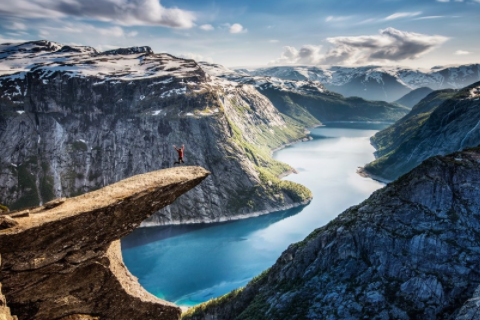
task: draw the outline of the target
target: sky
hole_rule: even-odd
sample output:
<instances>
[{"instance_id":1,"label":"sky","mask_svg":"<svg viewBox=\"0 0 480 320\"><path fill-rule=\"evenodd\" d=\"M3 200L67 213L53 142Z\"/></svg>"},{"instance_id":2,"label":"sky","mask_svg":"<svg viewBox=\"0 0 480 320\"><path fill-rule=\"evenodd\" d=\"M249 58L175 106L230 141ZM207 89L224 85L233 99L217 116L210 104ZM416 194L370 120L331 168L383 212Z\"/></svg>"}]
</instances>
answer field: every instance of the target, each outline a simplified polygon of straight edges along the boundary
<instances>
[{"instance_id":1,"label":"sky","mask_svg":"<svg viewBox=\"0 0 480 320\"><path fill-rule=\"evenodd\" d=\"M455 64L480 63L480 0L244 0L240 1L170 0L0 0L0 43L44 39L70 45L87 45L102 51L120 47L149 46L156 52L166 52L177 56L217 63L230 67L253 67L283 65L395 65L425 68Z\"/></svg>"}]
</instances>

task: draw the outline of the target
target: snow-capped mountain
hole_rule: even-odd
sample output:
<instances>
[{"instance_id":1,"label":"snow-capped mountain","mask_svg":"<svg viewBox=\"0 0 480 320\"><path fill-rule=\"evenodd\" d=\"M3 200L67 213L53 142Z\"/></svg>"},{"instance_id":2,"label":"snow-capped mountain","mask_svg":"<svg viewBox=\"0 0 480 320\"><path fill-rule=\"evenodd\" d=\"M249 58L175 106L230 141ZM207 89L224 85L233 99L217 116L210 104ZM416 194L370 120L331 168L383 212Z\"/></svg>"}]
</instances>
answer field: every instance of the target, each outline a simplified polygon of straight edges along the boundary
<instances>
[{"instance_id":1,"label":"snow-capped mountain","mask_svg":"<svg viewBox=\"0 0 480 320\"><path fill-rule=\"evenodd\" d=\"M237 72L254 76L268 76L294 80L312 80L319 81L328 89L346 96L357 96L372 100L395 101L412 90L422 87L428 87L434 90L450 88L462 88L480 80L480 64L444 67L437 67L430 69L412 69L401 67L383 67L375 66L353 67L341 67L337 66L327 67L299 66L287 66L263 68L253 70L241 69L236 70Z\"/></svg>"},{"instance_id":2,"label":"snow-capped mountain","mask_svg":"<svg viewBox=\"0 0 480 320\"><path fill-rule=\"evenodd\" d=\"M3 80L18 78L23 79L28 72L34 72L39 75L41 79L47 78L55 72L60 72L73 77L84 77L93 76L106 81L143 79L167 76L186 76L193 74L199 70L199 66L192 60L187 60L174 57L168 54L154 54L150 47L136 47L106 51L101 53L90 47L68 46L63 46L57 43L48 41L34 41L18 45L14 44L0 44L0 74ZM10 73L11 77L4 77Z\"/></svg>"}]
</instances>

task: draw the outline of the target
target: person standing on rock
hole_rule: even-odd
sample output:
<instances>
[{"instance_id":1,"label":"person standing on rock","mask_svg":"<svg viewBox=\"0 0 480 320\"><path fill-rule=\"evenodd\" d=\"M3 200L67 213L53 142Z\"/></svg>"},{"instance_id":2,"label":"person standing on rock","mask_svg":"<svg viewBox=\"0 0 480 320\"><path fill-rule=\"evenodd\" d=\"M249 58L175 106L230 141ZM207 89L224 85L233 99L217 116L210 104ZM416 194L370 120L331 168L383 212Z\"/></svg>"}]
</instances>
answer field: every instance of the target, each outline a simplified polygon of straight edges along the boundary
<instances>
[{"instance_id":1,"label":"person standing on rock","mask_svg":"<svg viewBox=\"0 0 480 320\"><path fill-rule=\"evenodd\" d=\"M174 165L176 164L185 163L183 159L184 145L182 145L182 147L178 149L174 144L173 146L177 152L178 154L178 161L176 161L175 160Z\"/></svg>"}]
</instances>

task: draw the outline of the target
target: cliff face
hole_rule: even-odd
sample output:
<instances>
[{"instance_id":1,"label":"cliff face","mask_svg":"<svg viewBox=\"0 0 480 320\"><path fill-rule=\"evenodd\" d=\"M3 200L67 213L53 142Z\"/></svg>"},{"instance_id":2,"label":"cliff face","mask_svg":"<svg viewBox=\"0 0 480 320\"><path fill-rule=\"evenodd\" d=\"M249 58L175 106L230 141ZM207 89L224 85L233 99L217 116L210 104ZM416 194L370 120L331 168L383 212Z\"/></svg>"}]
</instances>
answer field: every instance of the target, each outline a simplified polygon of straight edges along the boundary
<instances>
[{"instance_id":1,"label":"cliff face","mask_svg":"<svg viewBox=\"0 0 480 320\"><path fill-rule=\"evenodd\" d=\"M442 155L461 150L465 148L476 146L480 144L480 114L478 110L480 94L480 81L474 84L459 91L441 91L433 92L413 108L410 114L391 127L375 135L372 139L372 143L377 149L376 156L380 158L365 166L366 172L389 179L395 179L415 167L430 156Z\"/></svg>"},{"instance_id":2,"label":"cliff face","mask_svg":"<svg viewBox=\"0 0 480 320\"><path fill-rule=\"evenodd\" d=\"M12 74L0 76L0 142L4 147L0 156L0 202L14 209L42 204L54 198L77 195L97 189L133 175L172 166L177 156L172 146L185 144L185 159L187 164L205 167L213 173L202 186L187 194L174 204L163 210L144 225L219 221L272 211L307 202L311 195L309 190L297 184L280 182L276 176L292 169L287 165L272 160L269 150L295 140L305 138L303 127L287 124L277 109L251 86L231 82L219 81L209 76L192 60L179 59L166 54L155 54L147 47L131 48L99 53L84 47L65 47L51 42L39 41L16 46L4 46L0 58L12 65Z\"/></svg>"},{"instance_id":3,"label":"cliff face","mask_svg":"<svg viewBox=\"0 0 480 320\"><path fill-rule=\"evenodd\" d=\"M480 311L478 296L480 258L478 245L480 238L480 147L444 157L437 156L429 159L406 175L376 192L364 202L347 210L327 225L316 230L303 241L292 245L284 252L273 266L242 289L200 306L185 315L186 319L361 319L466 319L470 320L477 319Z\"/></svg>"},{"instance_id":4,"label":"cliff face","mask_svg":"<svg viewBox=\"0 0 480 320\"><path fill-rule=\"evenodd\" d=\"M158 210L174 202L176 198L194 187L207 177L210 172L198 167L184 167L163 170L135 176L99 190L69 199L58 200L30 210L13 213L14 226L0 230L0 253L3 261L0 276L3 291L8 305L19 319L49 320L54 319L74 320L101 319L129 320L134 319L179 319L181 309L170 303L156 298L145 291L128 271L122 261L119 239L131 232L146 218ZM4 299L0 299L0 312L5 308Z\"/></svg>"}]
</instances>

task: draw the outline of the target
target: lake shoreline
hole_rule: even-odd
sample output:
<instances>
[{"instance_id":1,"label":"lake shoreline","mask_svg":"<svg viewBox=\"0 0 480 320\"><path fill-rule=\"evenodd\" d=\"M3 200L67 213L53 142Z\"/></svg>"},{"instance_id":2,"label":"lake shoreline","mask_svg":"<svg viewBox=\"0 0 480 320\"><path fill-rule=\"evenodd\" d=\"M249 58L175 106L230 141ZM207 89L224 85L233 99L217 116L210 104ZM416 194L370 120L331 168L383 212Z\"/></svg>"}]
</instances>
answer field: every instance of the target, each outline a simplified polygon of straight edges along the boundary
<instances>
[{"instance_id":1,"label":"lake shoreline","mask_svg":"<svg viewBox=\"0 0 480 320\"><path fill-rule=\"evenodd\" d=\"M388 184L392 182L394 180L389 180L384 178L380 176L375 175L370 173L363 167L358 167L357 171L355 172L359 175L365 178L369 178L376 181L386 184Z\"/></svg>"},{"instance_id":2,"label":"lake shoreline","mask_svg":"<svg viewBox=\"0 0 480 320\"><path fill-rule=\"evenodd\" d=\"M261 216L269 214L283 211L303 206L307 206L311 202L313 198L309 198L305 200L300 202L296 202L282 206L270 209L263 210L242 214L234 216L222 217L215 219L206 220L204 219L200 221L198 220L192 219L184 221L175 221L168 224L163 224L153 223L149 224L142 221L141 228L165 227L170 226L193 225L220 223L242 220Z\"/></svg>"},{"instance_id":3,"label":"lake shoreline","mask_svg":"<svg viewBox=\"0 0 480 320\"><path fill-rule=\"evenodd\" d=\"M142 222L138 228L147 228L167 226L192 225L197 224L206 224L226 222L246 219L287 210L307 205L311 202L312 198L309 198L300 202L296 202L282 206L277 207L270 209L262 210L248 213L225 217L221 217L217 219L201 220L192 219L184 221L172 221L167 224L160 224L157 222ZM309 136L310 132L308 129L324 126L325 125L312 126L314 127L305 128L306 137L292 141L281 145L281 146L271 150L271 155L276 152L281 150L289 146L299 143L313 140L313 137ZM284 172L277 176L277 178L281 179L291 174L298 174L298 172L295 168L291 167L291 169Z\"/></svg>"}]
</instances>

